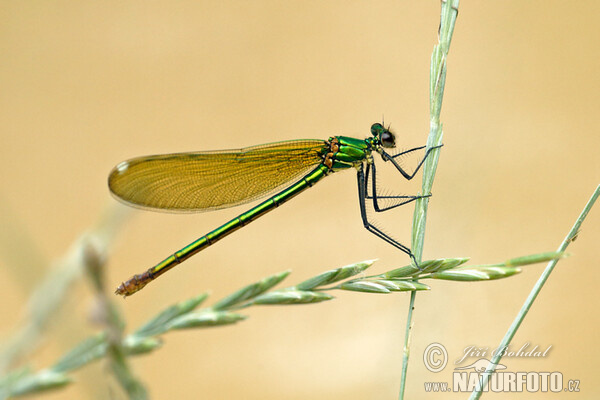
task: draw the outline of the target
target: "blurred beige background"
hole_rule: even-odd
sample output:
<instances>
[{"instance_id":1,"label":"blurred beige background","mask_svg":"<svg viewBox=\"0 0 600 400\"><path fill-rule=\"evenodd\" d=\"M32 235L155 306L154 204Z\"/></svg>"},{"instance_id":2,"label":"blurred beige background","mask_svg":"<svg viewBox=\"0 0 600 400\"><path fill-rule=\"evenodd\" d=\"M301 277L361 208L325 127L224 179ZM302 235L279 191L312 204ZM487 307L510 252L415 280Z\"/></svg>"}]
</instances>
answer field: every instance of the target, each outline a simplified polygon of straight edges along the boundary
<instances>
[{"instance_id":1,"label":"blurred beige background","mask_svg":"<svg viewBox=\"0 0 600 400\"><path fill-rule=\"evenodd\" d=\"M0 15L0 154L2 233L0 318L3 338L16 328L31 291L53 260L61 256L80 233L96 222L108 203L114 203L105 184L110 168L126 158L155 153L232 148L295 138L324 138L338 134L364 137L383 115L396 132L401 149L424 144L428 131L429 56L437 37L439 2L257 1L185 2L33 2L4 2ZM498 262L510 257L556 249L600 180L599 146L600 60L599 2L594 1L462 2L451 50L443 110L444 144L430 206L424 258L468 256L476 263ZM230 327L167 333L163 349L130 361L154 398L337 399L397 398L408 294L376 295L338 292L334 301L315 305L248 309L249 320ZM408 258L363 229L360 219L354 173L335 174L291 202L198 255L126 301L115 297L131 330L166 306L210 289L213 301L248 283L290 268L289 285L328 269L365 259L380 258L371 271L382 272L408 263ZM596 205L569 251L573 256L560 262L515 338L514 345L554 346L545 359L503 359L511 371L561 371L566 379L580 379L581 394L555 394L553 398L596 398L600 393L598 378L598 241L600 237L600 207ZM424 369L422 352L432 341L444 344L453 362L468 345L495 348L543 269L543 265L527 267L521 275L505 280L479 283L431 282L432 291L417 296L407 399L437 398L424 392L424 381L450 381L452 366L437 375ZM135 211L121 232L107 266L110 288L138 273L247 208L243 207L190 216ZM30 362L34 369L47 367L72 346L100 328L90 322L93 299L89 283L82 279ZM46 399L106 398L121 395L102 361L74 373L76 383ZM412 207L378 216L382 226L408 244ZM409 194L418 189L390 173L383 180L391 190ZM15 268L21 255L40 260L37 265ZM545 398L540 394L518 394L510 398ZM30 249L20 247L29 237L36 245ZM463 393L436 397L465 398Z\"/></svg>"}]
</instances>

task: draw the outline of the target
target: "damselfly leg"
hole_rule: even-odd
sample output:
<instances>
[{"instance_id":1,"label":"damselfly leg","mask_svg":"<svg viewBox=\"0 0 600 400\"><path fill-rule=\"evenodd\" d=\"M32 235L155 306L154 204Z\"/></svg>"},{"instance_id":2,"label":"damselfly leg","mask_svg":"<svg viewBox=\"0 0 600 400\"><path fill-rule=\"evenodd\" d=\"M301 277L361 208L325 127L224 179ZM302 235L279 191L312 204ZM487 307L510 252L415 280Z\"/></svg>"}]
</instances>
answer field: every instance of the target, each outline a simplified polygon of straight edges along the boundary
<instances>
[{"instance_id":1,"label":"damselfly leg","mask_svg":"<svg viewBox=\"0 0 600 400\"><path fill-rule=\"evenodd\" d=\"M367 200L372 200L374 210L377 212L387 211L414 201L421 198L430 197L432 194L422 195L382 195L378 193L375 162L370 163L365 163L358 167L357 178L361 215L364 227L370 232L410 256L417 267L419 266L412 252L409 248L393 238L374 225L369 221L366 209L366 204ZM406 180L410 180L415 176L432 150L441 147L441 145L428 149L425 155L412 173L406 172L398 163L395 158L408 153L425 148L426 146L417 147L392 156L382 150L380 153L384 161L390 161ZM379 203L380 199L393 200L398 200L395 204L382 207ZM369 180L371 180L372 194L368 194Z\"/></svg>"}]
</instances>

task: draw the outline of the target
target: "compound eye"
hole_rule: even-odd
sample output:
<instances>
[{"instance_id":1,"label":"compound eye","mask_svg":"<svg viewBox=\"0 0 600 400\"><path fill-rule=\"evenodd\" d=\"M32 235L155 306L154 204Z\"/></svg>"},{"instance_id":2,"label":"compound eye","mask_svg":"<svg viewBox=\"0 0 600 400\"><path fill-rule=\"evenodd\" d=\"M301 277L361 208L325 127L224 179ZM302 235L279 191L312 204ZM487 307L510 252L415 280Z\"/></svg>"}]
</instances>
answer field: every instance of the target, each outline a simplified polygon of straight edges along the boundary
<instances>
[{"instance_id":1,"label":"compound eye","mask_svg":"<svg viewBox=\"0 0 600 400\"><path fill-rule=\"evenodd\" d=\"M376 123L371 126L371 132L374 137L377 137L381 135L381 133L385 131L385 129L380 123Z\"/></svg>"},{"instance_id":2,"label":"compound eye","mask_svg":"<svg viewBox=\"0 0 600 400\"><path fill-rule=\"evenodd\" d=\"M381 135L380 139L383 147L387 148L391 148L395 147L395 139L394 134L387 130L384 130L384 131Z\"/></svg>"}]
</instances>

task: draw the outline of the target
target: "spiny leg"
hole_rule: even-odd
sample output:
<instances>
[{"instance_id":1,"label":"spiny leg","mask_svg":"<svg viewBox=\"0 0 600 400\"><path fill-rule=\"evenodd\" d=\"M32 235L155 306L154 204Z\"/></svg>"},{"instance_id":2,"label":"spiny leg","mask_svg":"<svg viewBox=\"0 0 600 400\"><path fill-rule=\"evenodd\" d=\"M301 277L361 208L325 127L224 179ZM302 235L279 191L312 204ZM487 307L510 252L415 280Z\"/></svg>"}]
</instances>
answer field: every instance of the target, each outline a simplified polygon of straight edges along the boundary
<instances>
[{"instance_id":1,"label":"spiny leg","mask_svg":"<svg viewBox=\"0 0 600 400\"><path fill-rule=\"evenodd\" d=\"M427 146L423 146L411 149L392 156L385 152L383 149L379 150L381 156L384 161L391 161L398 171L402 174L405 179L410 180L414 177L421 167L431 152L433 150L441 147L444 145L439 145L428 149L424 157L419 163L411 175L403 169L397 162L395 158L408 153L425 148Z\"/></svg>"},{"instance_id":2,"label":"spiny leg","mask_svg":"<svg viewBox=\"0 0 600 400\"><path fill-rule=\"evenodd\" d=\"M430 197L432 194L424 195L399 195L389 196L379 195L377 191L376 180L376 169L375 162L371 164L367 164L364 181L365 186L364 191L366 199L372 199L374 208L376 212L382 212L404 205L421 198ZM390 199L403 200L396 204L385 207L380 207L378 203L378 199ZM372 195L369 197L368 190L368 184L370 178L372 185ZM369 174L372 167L372 175Z\"/></svg>"},{"instance_id":3,"label":"spiny leg","mask_svg":"<svg viewBox=\"0 0 600 400\"><path fill-rule=\"evenodd\" d=\"M410 249L389 236L373 225L368 220L366 209L366 192L367 186L362 164L358 169L357 174L359 201L361 215L364 227L369 231L406 254L411 257L411 258L418 267L418 264Z\"/></svg>"}]
</instances>

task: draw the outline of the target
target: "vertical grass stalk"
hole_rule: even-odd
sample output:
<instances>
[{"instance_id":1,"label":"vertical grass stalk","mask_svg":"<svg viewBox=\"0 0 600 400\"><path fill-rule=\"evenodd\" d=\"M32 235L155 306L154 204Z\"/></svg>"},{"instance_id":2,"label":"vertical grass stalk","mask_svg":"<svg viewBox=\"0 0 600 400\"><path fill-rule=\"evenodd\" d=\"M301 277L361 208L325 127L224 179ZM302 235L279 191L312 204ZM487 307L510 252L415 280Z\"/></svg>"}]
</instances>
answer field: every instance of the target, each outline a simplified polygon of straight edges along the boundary
<instances>
[{"instance_id":1,"label":"vertical grass stalk","mask_svg":"<svg viewBox=\"0 0 600 400\"><path fill-rule=\"evenodd\" d=\"M434 47L431 58L430 73L430 130L427 142L427 149L442 144L443 129L440 120L440 116L445 83L447 63L447 57L458 12L459 0L444 0L441 4L441 13L438 37L438 44ZM421 260L422 255L429 198L423 198L416 201L413 217L413 225L411 241L411 248L417 261ZM416 290L411 293L407 318L403 356L403 361L399 399L404 399L405 386L410 350L410 340L413 323L412 318L416 296ZM432 151L425 162L423 167L422 194L430 193L433 183L439 157L439 149Z\"/></svg>"}]
</instances>

